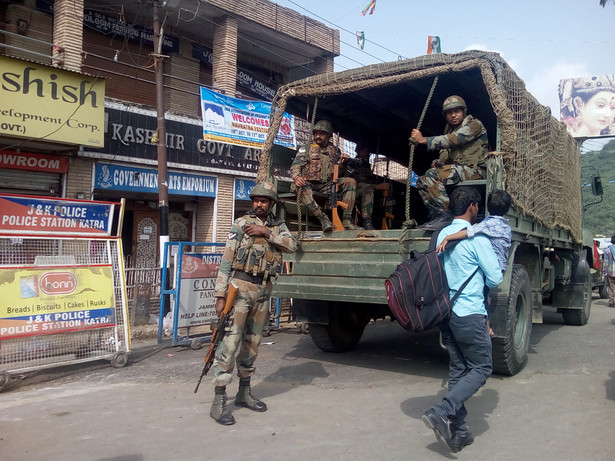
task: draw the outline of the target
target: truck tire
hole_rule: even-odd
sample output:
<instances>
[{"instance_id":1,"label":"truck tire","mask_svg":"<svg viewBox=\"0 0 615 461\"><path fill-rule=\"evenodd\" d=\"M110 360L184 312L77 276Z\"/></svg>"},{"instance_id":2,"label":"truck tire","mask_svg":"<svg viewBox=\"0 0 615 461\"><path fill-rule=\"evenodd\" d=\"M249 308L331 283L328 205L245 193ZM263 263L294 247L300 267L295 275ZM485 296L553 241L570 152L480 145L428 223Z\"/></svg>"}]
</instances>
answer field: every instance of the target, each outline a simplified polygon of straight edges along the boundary
<instances>
[{"instance_id":1,"label":"truck tire","mask_svg":"<svg viewBox=\"0 0 615 461\"><path fill-rule=\"evenodd\" d=\"M593 292L591 280L589 274L588 275L583 286L582 285L584 291L583 296L583 303L581 309L563 309L562 312L564 323L568 325L581 326L587 324L590 315Z\"/></svg>"},{"instance_id":2,"label":"truck tire","mask_svg":"<svg viewBox=\"0 0 615 461\"><path fill-rule=\"evenodd\" d=\"M326 325L314 323L309 323L309 333L315 345L322 350L326 352L345 352L353 349L359 341L367 324L369 321L369 317L357 311L352 305L343 303L330 303L329 308L329 323Z\"/></svg>"},{"instance_id":3,"label":"truck tire","mask_svg":"<svg viewBox=\"0 0 615 461\"><path fill-rule=\"evenodd\" d=\"M527 362L527 354L529 349L532 324L532 298L530 280L524 265L515 264L512 269L510 289L507 298L503 297L503 303L492 306L492 310L501 309L505 310L505 329L503 337L496 337L492 338L493 355L492 359L494 372L499 374L512 376L521 371Z\"/></svg>"}]
</instances>

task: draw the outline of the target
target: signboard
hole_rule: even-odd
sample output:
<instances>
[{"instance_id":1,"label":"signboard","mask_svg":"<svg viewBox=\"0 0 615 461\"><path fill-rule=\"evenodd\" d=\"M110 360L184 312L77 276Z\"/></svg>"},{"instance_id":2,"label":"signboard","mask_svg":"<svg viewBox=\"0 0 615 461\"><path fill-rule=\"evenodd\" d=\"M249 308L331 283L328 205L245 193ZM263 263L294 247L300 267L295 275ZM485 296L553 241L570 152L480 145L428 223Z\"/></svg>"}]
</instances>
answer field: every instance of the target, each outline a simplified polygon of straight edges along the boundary
<instances>
[{"instance_id":1,"label":"signboard","mask_svg":"<svg viewBox=\"0 0 615 461\"><path fill-rule=\"evenodd\" d=\"M191 119L168 114L166 118L166 136L167 156L169 164L173 163L203 167L234 175L239 171L257 174L259 166L260 147L239 146L203 139L203 120ZM157 161L157 145L150 142L156 130L157 121L155 111L146 111L107 101L106 114L107 122L105 126L105 149L88 149L88 152L96 152L115 160L122 156L129 160L135 158ZM284 172L286 176L290 174L287 167Z\"/></svg>"},{"instance_id":2,"label":"signboard","mask_svg":"<svg viewBox=\"0 0 615 461\"><path fill-rule=\"evenodd\" d=\"M268 101L272 101L276 94L276 90L263 82L259 78L248 72L238 69L236 79L239 86L247 89L264 100ZM193 42L192 49L192 57L198 60L207 66L211 68L213 60L213 50Z\"/></svg>"},{"instance_id":3,"label":"signboard","mask_svg":"<svg viewBox=\"0 0 615 461\"><path fill-rule=\"evenodd\" d=\"M34 234L75 235L90 235L107 236L111 235L112 218L115 204L110 202L97 202L81 200L72 200L56 198L46 198L30 196L10 195L0 195L0 232L20 233L30 235Z\"/></svg>"},{"instance_id":4,"label":"signboard","mask_svg":"<svg viewBox=\"0 0 615 461\"><path fill-rule=\"evenodd\" d=\"M615 136L615 73L595 76L575 78L560 80L559 87L560 109L561 121L565 123L570 134L575 137Z\"/></svg>"},{"instance_id":5,"label":"signboard","mask_svg":"<svg viewBox=\"0 0 615 461\"><path fill-rule=\"evenodd\" d=\"M267 102L243 100L229 97L201 87L201 102L203 118L203 136L205 140L211 140L225 143L245 146L260 147L264 144L269 126L269 117L271 109L271 104ZM291 148L296 148L294 125L294 116L284 113L283 119L280 125L280 129L275 139L275 144Z\"/></svg>"},{"instance_id":6,"label":"signboard","mask_svg":"<svg viewBox=\"0 0 615 461\"><path fill-rule=\"evenodd\" d=\"M2 293L0 300L0 340L10 338L47 334L107 327L115 325L114 289L111 264L97 266L71 267L54 266L31 268L0 268L0 289Z\"/></svg>"},{"instance_id":7,"label":"signboard","mask_svg":"<svg viewBox=\"0 0 615 461\"><path fill-rule=\"evenodd\" d=\"M4 150L0 149L0 168L18 169L36 171L58 173L68 173L69 159L65 157L14 151L10 150Z\"/></svg>"},{"instance_id":8,"label":"signboard","mask_svg":"<svg viewBox=\"0 0 615 461\"><path fill-rule=\"evenodd\" d=\"M141 43L153 48L154 44L154 33L152 29L146 28L120 20L117 16L109 16L103 13L93 10L86 9L84 12L83 22L85 26L103 33L107 35L118 36L122 38ZM162 51L175 53L179 52L179 39L164 33L162 43Z\"/></svg>"},{"instance_id":9,"label":"signboard","mask_svg":"<svg viewBox=\"0 0 615 461\"><path fill-rule=\"evenodd\" d=\"M97 163L95 169L95 189L153 193L158 193L158 170L103 163ZM173 172L168 171L168 190L169 194L209 197L216 197L217 178L208 176Z\"/></svg>"},{"instance_id":10,"label":"signboard","mask_svg":"<svg viewBox=\"0 0 615 461\"><path fill-rule=\"evenodd\" d=\"M235 200L251 200L249 196L252 190L255 185L255 181L244 179L235 179Z\"/></svg>"},{"instance_id":11,"label":"signboard","mask_svg":"<svg viewBox=\"0 0 615 461\"><path fill-rule=\"evenodd\" d=\"M6 57L0 55L0 134L25 138L37 138L69 144L102 147L104 140L104 106L105 84L102 79Z\"/></svg>"},{"instance_id":12,"label":"signboard","mask_svg":"<svg viewBox=\"0 0 615 461\"><path fill-rule=\"evenodd\" d=\"M110 16L94 10L85 9L83 20L84 25L91 29L101 32L107 35L117 36L121 38L146 44L153 48L153 30L137 25L127 23L124 18L123 12L119 15ZM179 52L179 39L168 35L164 34L163 39L162 50L168 52ZM54 14L54 0L36 0L36 9Z\"/></svg>"},{"instance_id":13,"label":"signboard","mask_svg":"<svg viewBox=\"0 0 615 461\"><path fill-rule=\"evenodd\" d=\"M201 253L192 253L190 254L182 254L182 260L179 297L178 327L188 327L211 323L218 318L215 309L216 298L214 296L215 283L223 254Z\"/></svg>"}]
</instances>

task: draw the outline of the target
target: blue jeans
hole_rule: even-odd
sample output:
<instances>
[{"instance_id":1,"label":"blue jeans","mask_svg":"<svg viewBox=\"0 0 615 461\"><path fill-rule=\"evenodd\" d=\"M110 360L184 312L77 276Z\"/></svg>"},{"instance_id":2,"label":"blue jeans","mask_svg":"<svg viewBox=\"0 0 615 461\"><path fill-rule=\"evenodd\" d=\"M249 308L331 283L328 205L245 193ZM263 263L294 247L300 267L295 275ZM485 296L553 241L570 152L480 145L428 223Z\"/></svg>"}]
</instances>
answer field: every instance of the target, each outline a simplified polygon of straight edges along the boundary
<instances>
[{"instance_id":1,"label":"blue jeans","mask_svg":"<svg viewBox=\"0 0 615 461\"><path fill-rule=\"evenodd\" d=\"M487 328L487 316L475 314L463 317L458 316L453 312L450 318L440 325L443 343L449 354L449 371L448 392L441 402L433 407L440 416L450 421L450 429L452 434L459 433L466 434L467 428L465 420L467 413L464 403L482 387L492 372L492 348L491 341Z\"/></svg>"}]
</instances>

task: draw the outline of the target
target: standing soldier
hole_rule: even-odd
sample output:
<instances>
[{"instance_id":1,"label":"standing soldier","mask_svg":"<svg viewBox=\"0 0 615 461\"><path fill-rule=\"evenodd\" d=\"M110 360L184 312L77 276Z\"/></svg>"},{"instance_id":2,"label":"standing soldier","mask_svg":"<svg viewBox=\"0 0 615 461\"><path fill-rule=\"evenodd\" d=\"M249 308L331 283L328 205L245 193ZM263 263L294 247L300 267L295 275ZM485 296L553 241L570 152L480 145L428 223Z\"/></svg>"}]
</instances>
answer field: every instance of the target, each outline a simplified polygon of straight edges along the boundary
<instances>
[{"instance_id":1,"label":"standing soldier","mask_svg":"<svg viewBox=\"0 0 615 461\"><path fill-rule=\"evenodd\" d=\"M488 150L487 131L480 120L467 114L467 107L465 101L460 96L452 95L444 100L442 112L447 122L445 129L445 134L438 136L424 137L419 129L412 129L411 138L419 144L425 144L428 151L440 150L439 159L432 162L432 167L426 171L425 175L418 178L416 186L418 191L430 214L430 222L419 227L432 230L440 229L451 222L452 216L448 213L449 199L445 189L445 185L453 185L465 180L485 179L485 169L478 165L485 161Z\"/></svg>"},{"instance_id":2,"label":"standing soldier","mask_svg":"<svg viewBox=\"0 0 615 461\"><path fill-rule=\"evenodd\" d=\"M245 407L254 411L263 412L267 410L266 404L251 395L250 381L263 331L269 320L269 304L272 285L271 279L278 274L282 260L281 252L290 253L295 251L296 242L283 221L270 211L277 199L277 193L274 185L268 181L255 185L250 195L252 202L252 209L246 215L235 220L230 230L215 287L216 311L219 316L224 309L229 284L232 280L238 288L233 305L233 321L231 329L225 336L217 350L213 364L215 392L215 397L211 407L210 416L219 423L225 425L231 425L236 422L226 407L226 387L231 381L235 360L239 379L239 390L235 399L235 405Z\"/></svg>"},{"instance_id":3,"label":"standing soldier","mask_svg":"<svg viewBox=\"0 0 615 461\"><path fill-rule=\"evenodd\" d=\"M314 200L312 191L328 194L330 193L334 170L334 166L339 162L340 153L330 140L333 132L333 128L331 122L324 120L320 120L313 126L313 137L314 141L309 147L309 151L301 147L294 160L290 169L294 184L290 187L300 195L302 204L306 205L311 214L320 220L323 232L331 231L335 228L328 217ZM352 220L352 214L355 202L356 190L356 182L354 178L346 177L337 179L342 203L346 203L346 208L343 213L342 224L345 229L357 229Z\"/></svg>"}]
</instances>

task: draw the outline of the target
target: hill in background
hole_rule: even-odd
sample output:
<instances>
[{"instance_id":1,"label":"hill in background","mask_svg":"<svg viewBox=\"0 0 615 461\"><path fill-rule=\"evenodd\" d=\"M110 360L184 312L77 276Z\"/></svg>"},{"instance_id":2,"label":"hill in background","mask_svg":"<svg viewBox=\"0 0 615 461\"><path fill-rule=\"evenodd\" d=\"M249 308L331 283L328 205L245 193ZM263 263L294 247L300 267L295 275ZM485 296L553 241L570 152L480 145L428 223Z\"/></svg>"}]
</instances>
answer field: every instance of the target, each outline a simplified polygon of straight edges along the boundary
<instances>
[{"instance_id":1,"label":"hill in background","mask_svg":"<svg viewBox=\"0 0 615 461\"><path fill-rule=\"evenodd\" d=\"M615 234L615 138L603 145L602 150L584 153L582 157L582 173L583 195L583 203L587 205L600 199L591 194L591 184L590 179L592 175L599 174L603 183L604 194L602 202L594 205L590 205L586 208L584 227L590 231L594 236L609 237Z\"/></svg>"}]
</instances>

